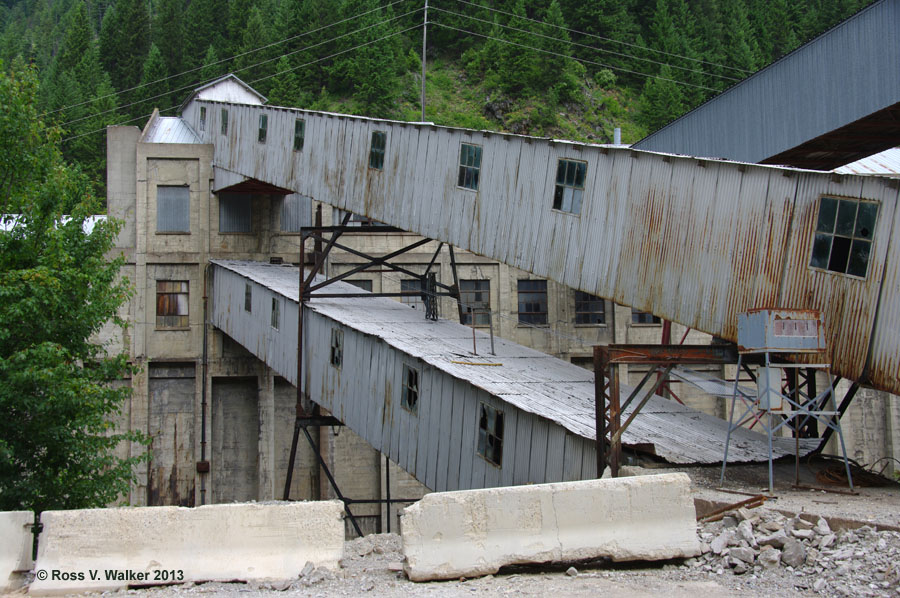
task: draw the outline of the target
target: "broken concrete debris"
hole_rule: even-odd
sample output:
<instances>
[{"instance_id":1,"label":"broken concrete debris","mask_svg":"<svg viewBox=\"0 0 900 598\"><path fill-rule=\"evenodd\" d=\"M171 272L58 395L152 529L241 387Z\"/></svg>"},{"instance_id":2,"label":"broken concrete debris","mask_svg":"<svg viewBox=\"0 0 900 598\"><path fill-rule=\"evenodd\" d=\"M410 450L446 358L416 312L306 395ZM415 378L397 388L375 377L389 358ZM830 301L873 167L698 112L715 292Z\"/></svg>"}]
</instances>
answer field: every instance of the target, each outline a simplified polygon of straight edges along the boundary
<instances>
[{"instance_id":1,"label":"broken concrete debris","mask_svg":"<svg viewBox=\"0 0 900 598\"><path fill-rule=\"evenodd\" d=\"M617 561L685 558L700 554L700 544L697 538L695 509L690 493L690 479L684 474L671 474L462 491L429 494L402 512L401 523L406 574L413 582L494 574L504 565L567 561L604 557Z\"/></svg>"}]
</instances>

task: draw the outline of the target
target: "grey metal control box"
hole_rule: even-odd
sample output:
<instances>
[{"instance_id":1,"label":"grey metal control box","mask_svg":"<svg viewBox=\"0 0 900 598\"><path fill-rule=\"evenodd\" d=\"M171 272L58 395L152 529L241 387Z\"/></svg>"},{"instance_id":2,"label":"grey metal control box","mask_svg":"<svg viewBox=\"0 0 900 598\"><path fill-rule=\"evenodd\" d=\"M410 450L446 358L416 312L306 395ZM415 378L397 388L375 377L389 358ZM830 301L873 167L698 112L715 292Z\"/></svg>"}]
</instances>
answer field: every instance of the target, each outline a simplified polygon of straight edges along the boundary
<instances>
[{"instance_id":1,"label":"grey metal control box","mask_svg":"<svg viewBox=\"0 0 900 598\"><path fill-rule=\"evenodd\" d=\"M774 352L795 353L820 353L826 350L824 322L820 313L814 310L771 309L765 308L752 310L738 316L738 350L742 353Z\"/></svg>"}]
</instances>

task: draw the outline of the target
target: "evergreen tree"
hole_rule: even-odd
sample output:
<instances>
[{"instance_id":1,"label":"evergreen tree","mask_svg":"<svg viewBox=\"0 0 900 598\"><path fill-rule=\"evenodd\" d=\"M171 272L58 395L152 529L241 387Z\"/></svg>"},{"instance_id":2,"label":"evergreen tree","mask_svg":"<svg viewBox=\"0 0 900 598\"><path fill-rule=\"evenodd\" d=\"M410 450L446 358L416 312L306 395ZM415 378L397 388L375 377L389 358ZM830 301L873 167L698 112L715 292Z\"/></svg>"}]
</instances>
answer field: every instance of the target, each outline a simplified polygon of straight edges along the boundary
<instances>
[{"instance_id":1,"label":"evergreen tree","mask_svg":"<svg viewBox=\"0 0 900 598\"><path fill-rule=\"evenodd\" d=\"M758 65L756 60L759 50L754 37L746 8L742 1L726 2L723 9L723 60L726 65L752 72L756 70ZM739 74L733 70L727 70L723 73L735 77L743 77L747 74Z\"/></svg>"},{"instance_id":2,"label":"evergreen tree","mask_svg":"<svg viewBox=\"0 0 900 598\"><path fill-rule=\"evenodd\" d=\"M218 78L224 75L224 65L218 64L219 58L214 46L210 45L207 49L205 53L200 72L199 79L201 82L205 83Z\"/></svg>"},{"instance_id":3,"label":"evergreen tree","mask_svg":"<svg viewBox=\"0 0 900 598\"><path fill-rule=\"evenodd\" d=\"M61 49L58 58L59 67L64 70L73 69L89 50L93 43L93 35L88 18L86 6L83 1L78 1L72 8L68 14L67 25Z\"/></svg>"},{"instance_id":4,"label":"evergreen tree","mask_svg":"<svg viewBox=\"0 0 900 598\"><path fill-rule=\"evenodd\" d=\"M552 0L549 6L544 20L545 24L540 32L544 36L539 38L539 47L546 51L536 56L538 63L538 71L536 79L531 83L534 90L551 90L556 99L567 101L574 98L580 83L579 78L584 72L583 66L571 59L572 53L572 46L566 28L566 23L560 5L557 0Z\"/></svg>"},{"instance_id":5,"label":"evergreen tree","mask_svg":"<svg viewBox=\"0 0 900 598\"><path fill-rule=\"evenodd\" d=\"M271 79L266 78L275 73L274 48L258 49L269 44L270 37L261 12L258 7L252 7L250 16L243 33L243 41L240 47L238 55L234 62L234 73L245 81L263 79L258 85L254 85L263 95L268 95L268 91L272 83Z\"/></svg>"},{"instance_id":6,"label":"evergreen tree","mask_svg":"<svg viewBox=\"0 0 900 598\"><path fill-rule=\"evenodd\" d=\"M270 104L285 106L298 106L298 100L300 96L296 74L292 69L291 63L286 56L282 56L277 62L276 71L277 74L272 78L272 84L268 96Z\"/></svg>"},{"instance_id":7,"label":"evergreen tree","mask_svg":"<svg viewBox=\"0 0 900 598\"><path fill-rule=\"evenodd\" d=\"M510 42L501 45L499 53L498 75L500 84L504 91L516 97L520 97L526 89L530 87L530 83L538 79L537 66L539 54L530 48L536 45L535 36L531 35L532 27L531 22L525 19L526 15L524 0L517 0L511 12L519 18L510 17L502 38Z\"/></svg>"},{"instance_id":8,"label":"evergreen tree","mask_svg":"<svg viewBox=\"0 0 900 598\"><path fill-rule=\"evenodd\" d=\"M191 0L186 13L185 24L185 41L184 62L187 67L192 68L201 65L205 50L211 45L217 48L227 49L229 45L225 43L224 35L228 29L228 0Z\"/></svg>"},{"instance_id":9,"label":"evergreen tree","mask_svg":"<svg viewBox=\"0 0 900 598\"><path fill-rule=\"evenodd\" d=\"M660 70L659 76L647 79L639 99L639 117L642 124L647 127L650 132L655 131L682 114L684 110L684 97L679 85L671 81L671 69L667 66L663 66Z\"/></svg>"},{"instance_id":10,"label":"evergreen tree","mask_svg":"<svg viewBox=\"0 0 900 598\"><path fill-rule=\"evenodd\" d=\"M169 88L165 60L159 48L153 43L150 48L147 59L143 65L141 83L140 94L145 100L141 103L139 112L142 116L149 117L152 113L154 108L159 108L162 113L173 107L169 104Z\"/></svg>"},{"instance_id":11,"label":"evergreen tree","mask_svg":"<svg viewBox=\"0 0 900 598\"><path fill-rule=\"evenodd\" d=\"M153 22L152 43L156 45L162 54L168 75L175 75L185 70L183 57L184 45L184 18L182 6L183 0L160 0L157 6L157 12Z\"/></svg>"},{"instance_id":12,"label":"evergreen tree","mask_svg":"<svg viewBox=\"0 0 900 598\"><path fill-rule=\"evenodd\" d=\"M146 0L119 0L107 12L102 25L100 39L100 55L104 67L109 74L114 87L120 91L137 85L143 72L143 65L149 50L150 41L149 37L150 21Z\"/></svg>"}]
</instances>

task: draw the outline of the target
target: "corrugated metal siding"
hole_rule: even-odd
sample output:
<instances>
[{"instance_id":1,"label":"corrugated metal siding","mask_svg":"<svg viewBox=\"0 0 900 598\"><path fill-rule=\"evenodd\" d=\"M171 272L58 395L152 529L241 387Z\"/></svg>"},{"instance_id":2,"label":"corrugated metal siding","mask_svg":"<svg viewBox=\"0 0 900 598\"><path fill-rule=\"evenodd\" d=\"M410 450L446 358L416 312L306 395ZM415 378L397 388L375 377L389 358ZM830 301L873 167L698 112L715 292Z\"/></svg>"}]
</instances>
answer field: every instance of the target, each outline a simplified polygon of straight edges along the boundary
<instances>
[{"instance_id":1,"label":"corrugated metal siding","mask_svg":"<svg viewBox=\"0 0 900 598\"><path fill-rule=\"evenodd\" d=\"M281 231L286 232L300 232L302 227L312 226L312 202L310 198L296 194L292 194L282 197L281 218Z\"/></svg>"},{"instance_id":2,"label":"corrugated metal siding","mask_svg":"<svg viewBox=\"0 0 900 598\"><path fill-rule=\"evenodd\" d=\"M900 1L884 0L870 6L812 42L800 48L734 86L670 124L633 145L637 149L676 153L685 155L719 157L748 162L758 162L896 103L900 95L900 78L887 74L900 72ZM823 101L828 103L827 111L822 109Z\"/></svg>"},{"instance_id":3,"label":"corrugated metal siding","mask_svg":"<svg viewBox=\"0 0 900 598\"><path fill-rule=\"evenodd\" d=\"M201 142L199 137L191 128L184 119L177 117L166 117L158 116L151 124L141 142L149 143L197 144Z\"/></svg>"},{"instance_id":4,"label":"corrugated metal siding","mask_svg":"<svg viewBox=\"0 0 900 598\"><path fill-rule=\"evenodd\" d=\"M247 233L252 232L252 218L251 199L250 195L244 194L218 193L219 207L219 232L224 233Z\"/></svg>"},{"instance_id":5,"label":"corrugated metal siding","mask_svg":"<svg viewBox=\"0 0 900 598\"><path fill-rule=\"evenodd\" d=\"M228 136L206 134L216 148L216 164L232 172L293 190L305 196L477 253L555 281L730 340L736 340L737 314L757 306L821 309L832 332L835 372L858 380L866 364L889 238L881 229L897 203L896 181L875 177L845 176L837 183L833 174L639 152L635 150L268 107L230 105L233 123ZM810 210L823 192L882 202L877 258L866 281L839 275L822 276L808 268L808 247L814 233ZM551 210L556 164L561 157L587 162L585 196L581 216ZM455 187L461 142L483 145L481 186L477 193ZM369 145L373 129L387 132L384 171L368 168ZM307 121L304 151L292 151L293 120L300 114ZM265 145L255 142L259 111L269 114L269 137ZM872 372L872 379L894 379L882 389L900 393L896 372ZM897 301L897 288L887 290L881 305Z\"/></svg>"},{"instance_id":6,"label":"corrugated metal siding","mask_svg":"<svg viewBox=\"0 0 900 598\"><path fill-rule=\"evenodd\" d=\"M900 177L900 148L893 148L835 169L834 172L841 174L879 175L883 176Z\"/></svg>"},{"instance_id":7,"label":"corrugated metal siding","mask_svg":"<svg viewBox=\"0 0 900 598\"><path fill-rule=\"evenodd\" d=\"M190 232L190 189L186 186L157 186L157 232Z\"/></svg>"}]
</instances>

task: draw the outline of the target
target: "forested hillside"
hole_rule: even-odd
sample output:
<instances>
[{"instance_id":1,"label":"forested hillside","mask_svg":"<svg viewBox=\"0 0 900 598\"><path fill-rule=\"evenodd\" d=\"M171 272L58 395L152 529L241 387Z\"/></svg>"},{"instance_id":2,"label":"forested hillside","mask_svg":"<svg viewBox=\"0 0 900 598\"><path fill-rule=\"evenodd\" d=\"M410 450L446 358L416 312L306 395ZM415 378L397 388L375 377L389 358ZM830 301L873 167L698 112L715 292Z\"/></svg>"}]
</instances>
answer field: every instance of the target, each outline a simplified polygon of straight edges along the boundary
<instances>
[{"instance_id":1,"label":"forested hillside","mask_svg":"<svg viewBox=\"0 0 900 598\"><path fill-rule=\"evenodd\" d=\"M419 121L424 0L5 0L0 8L0 57L6 66L30 63L39 75L42 117L62 127L65 157L80 164L102 185L105 155L104 126L116 123L143 125L154 107L173 115L192 87L232 71L277 104ZM858 10L870 0L443 0L428 0L426 119L435 123L609 142L614 127L622 127L625 142L635 141Z\"/></svg>"}]
</instances>

